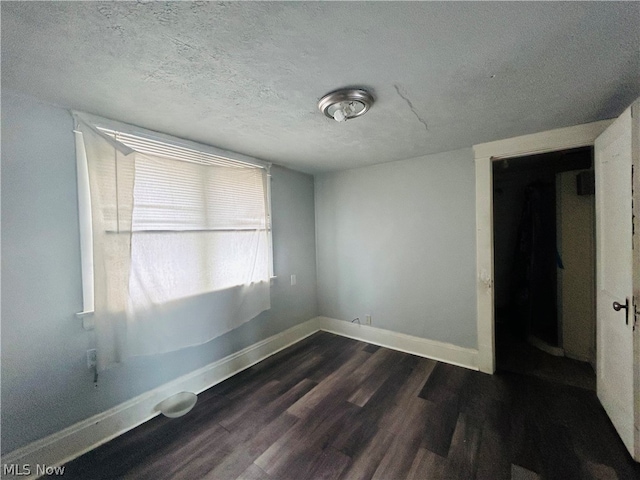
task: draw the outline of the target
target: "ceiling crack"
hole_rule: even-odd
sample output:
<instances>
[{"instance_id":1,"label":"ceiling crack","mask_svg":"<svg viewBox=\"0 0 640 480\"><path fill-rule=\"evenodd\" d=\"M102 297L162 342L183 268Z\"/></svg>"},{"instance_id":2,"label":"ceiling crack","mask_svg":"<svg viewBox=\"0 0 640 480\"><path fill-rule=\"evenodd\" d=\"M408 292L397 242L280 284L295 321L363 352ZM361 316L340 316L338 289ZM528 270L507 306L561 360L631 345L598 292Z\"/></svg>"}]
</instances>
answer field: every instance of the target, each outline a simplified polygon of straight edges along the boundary
<instances>
[{"instance_id":1,"label":"ceiling crack","mask_svg":"<svg viewBox=\"0 0 640 480\"><path fill-rule=\"evenodd\" d=\"M197 48L190 44L175 37L168 35L164 34L163 36L171 41L176 45L179 47L183 47L189 49L193 49Z\"/></svg>"},{"instance_id":2,"label":"ceiling crack","mask_svg":"<svg viewBox=\"0 0 640 480\"><path fill-rule=\"evenodd\" d=\"M417 112L409 98L404 95L403 94L400 89L398 85L394 84L394 88L395 88L398 94L407 104L415 116L422 124L427 132L429 131L428 126L426 121L422 119L420 115Z\"/></svg>"}]
</instances>

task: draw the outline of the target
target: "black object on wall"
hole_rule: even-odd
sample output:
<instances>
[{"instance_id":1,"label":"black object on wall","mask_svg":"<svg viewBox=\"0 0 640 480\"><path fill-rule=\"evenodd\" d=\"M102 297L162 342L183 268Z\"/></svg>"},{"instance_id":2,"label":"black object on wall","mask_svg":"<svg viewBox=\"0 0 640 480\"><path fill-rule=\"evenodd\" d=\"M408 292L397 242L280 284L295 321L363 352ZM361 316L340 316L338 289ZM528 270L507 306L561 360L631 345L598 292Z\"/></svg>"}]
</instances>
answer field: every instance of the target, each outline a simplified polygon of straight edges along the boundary
<instances>
[{"instance_id":1,"label":"black object on wall","mask_svg":"<svg viewBox=\"0 0 640 480\"><path fill-rule=\"evenodd\" d=\"M577 195L583 196L586 195L595 195L595 176L593 170L589 170L577 174L576 179Z\"/></svg>"}]
</instances>

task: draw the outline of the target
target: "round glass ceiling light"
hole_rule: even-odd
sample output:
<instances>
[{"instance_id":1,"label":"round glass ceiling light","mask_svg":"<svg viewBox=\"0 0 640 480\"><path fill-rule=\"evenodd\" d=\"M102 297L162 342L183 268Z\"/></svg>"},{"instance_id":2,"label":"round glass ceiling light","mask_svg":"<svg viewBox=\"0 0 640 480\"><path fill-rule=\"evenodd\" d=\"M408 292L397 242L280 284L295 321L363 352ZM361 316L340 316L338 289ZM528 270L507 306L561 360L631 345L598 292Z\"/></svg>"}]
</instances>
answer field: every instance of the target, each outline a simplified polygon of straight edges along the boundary
<instances>
[{"instance_id":1,"label":"round glass ceiling light","mask_svg":"<svg viewBox=\"0 0 640 480\"><path fill-rule=\"evenodd\" d=\"M357 89L342 89L328 94L321 98L318 104L318 108L328 117L340 122L363 115L369 110L374 101L373 96L365 90Z\"/></svg>"}]
</instances>

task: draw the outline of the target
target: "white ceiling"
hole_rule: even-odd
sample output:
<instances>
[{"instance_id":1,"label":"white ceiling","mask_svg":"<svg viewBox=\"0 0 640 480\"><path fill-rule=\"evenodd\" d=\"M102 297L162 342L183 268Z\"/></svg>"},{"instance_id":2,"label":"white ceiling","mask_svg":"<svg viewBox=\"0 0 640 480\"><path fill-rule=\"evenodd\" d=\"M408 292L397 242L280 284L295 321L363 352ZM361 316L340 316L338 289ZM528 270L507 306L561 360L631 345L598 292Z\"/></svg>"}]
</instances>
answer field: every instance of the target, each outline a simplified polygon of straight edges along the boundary
<instances>
[{"instance_id":1,"label":"white ceiling","mask_svg":"<svg viewBox=\"0 0 640 480\"><path fill-rule=\"evenodd\" d=\"M2 87L39 97L51 102L231 150L307 172L329 171L410 158L469 146L478 143L613 117L640 95L640 3L598 2L575 3L297 2L175 2L2 2ZM377 101L367 115L341 124L324 117L315 105L325 93L343 86L364 86L373 92Z\"/></svg>"}]
</instances>

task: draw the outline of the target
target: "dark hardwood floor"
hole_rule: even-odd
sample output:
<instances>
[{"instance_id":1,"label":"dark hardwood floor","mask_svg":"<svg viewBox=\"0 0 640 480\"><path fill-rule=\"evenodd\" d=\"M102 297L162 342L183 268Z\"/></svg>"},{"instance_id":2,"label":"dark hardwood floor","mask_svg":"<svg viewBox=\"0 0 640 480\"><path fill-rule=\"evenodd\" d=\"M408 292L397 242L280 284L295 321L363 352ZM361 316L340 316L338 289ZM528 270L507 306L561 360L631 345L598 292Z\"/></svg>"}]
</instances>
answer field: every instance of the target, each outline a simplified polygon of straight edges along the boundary
<instances>
[{"instance_id":1,"label":"dark hardwood floor","mask_svg":"<svg viewBox=\"0 0 640 480\"><path fill-rule=\"evenodd\" d=\"M640 466L631 460L592 391L511 373L488 375L320 332L200 394L196 407L186 416L175 419L158 417L67 464L64 478L93 479L239 479L250 480L323 479L560 479L617 479L640 478Z\"/></svg>"},{"instance_id":2,"label":"dark hardwood floor","mask_svg":"<svg viewBox=\"0 0 640 480\"><path fill-rule=\"evenodd\" d=\"M537 377L541 379L596 391L596 375L594 369L589 363L575 360L565 357L554 356L541 350L509 333L504 326L497 324L496 329L496 352L497 370Z\"/></svg>"}]
</instances>

